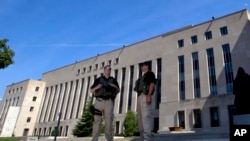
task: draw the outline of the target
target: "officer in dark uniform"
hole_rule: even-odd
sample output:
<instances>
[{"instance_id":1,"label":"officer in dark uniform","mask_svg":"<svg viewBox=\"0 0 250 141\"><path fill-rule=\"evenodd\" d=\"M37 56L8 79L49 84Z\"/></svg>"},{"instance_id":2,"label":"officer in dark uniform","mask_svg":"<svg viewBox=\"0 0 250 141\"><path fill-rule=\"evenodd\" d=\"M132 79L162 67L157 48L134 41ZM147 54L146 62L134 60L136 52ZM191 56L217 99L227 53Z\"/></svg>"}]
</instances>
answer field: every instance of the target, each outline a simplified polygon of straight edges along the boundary
<instances>
[{"instance_id":1,"label":"officer in dark uniform","mask_svg":"<svg viewBox=\"0 0 250 141\"><path fill-rule=\"evenodd\" d=\"M152 96L154 92L155 86L156 81L155 74L149 70L149 62L144 62L140 64L141 70L143 74L142 75L136 82L134 90L136 91L138 95L137 102L137 112L138 124L140 135L140 140L143 141L149 141L151 137L151 129L152 131L151 122L151 118L152 113L151 112L151 108Z\"/></svg>"},{"instance_id":2,"label":"officer in dark uniform","mask_svg":"<svg viewBox=\"0 0 250 141\"><path fill-rule=\"evenodd\" d=\"M108 65L104 67L104 71L102 76L96 79L91 87L91 93L93 93L96 99L95 102L94 107L95 111L94 114L93 131L93 135L92 133L93 138L92 141L98 141L98 139L100 132L100 126L101 122L102 114L104 114L105 128L105 136L107 140L108 141L113 141L113 133L112 126L114 114L113 115L114 105L114 100L116 96L116 95L120 90L117 80L114 77L110 76L111 71L111 67Z\"/></svg>"}]
</instances>

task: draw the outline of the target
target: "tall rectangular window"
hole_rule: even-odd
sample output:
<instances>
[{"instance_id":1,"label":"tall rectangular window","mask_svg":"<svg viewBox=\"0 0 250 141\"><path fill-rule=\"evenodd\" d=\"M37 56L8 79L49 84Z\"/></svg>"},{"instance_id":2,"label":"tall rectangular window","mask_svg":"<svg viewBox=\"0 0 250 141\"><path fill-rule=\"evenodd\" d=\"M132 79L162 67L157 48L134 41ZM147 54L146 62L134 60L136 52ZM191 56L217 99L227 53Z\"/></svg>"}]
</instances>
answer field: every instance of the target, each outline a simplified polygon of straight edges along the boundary
<instances>
[{"instance_id":1,"label":"tall rectangular window","mask_svg":"<svg viewBox=\"0 0 250 141\"><path fill-rule=\"evenodd\" d=\"M28 136L29 130L29 128L25 128L23 132L23 136Z\"/></svg>"},{"instance_id":2,"label":"tall rectangular window","mask_svg":"<svg viewBox=\"0 0 250 141\"><path fill-rule=\"evenodd\" d=\"M94 70L97 70L98 68L98 64L95 64L95 66Z\"/></svg>"},{"instance_id":3,"label":"tall rectangular window","mask_svg":"<svg viewBox=\"0 0 250 141\"><path fill-rule=\"evenodd\" d=\"M30 108L30 112L33 112L34 108L32 105Z\"/></svg>"},{"instance_id":4,"label":"tall rectangular window","mask_svg":"<svg viewBox=\"0 0 250 141\"><path fill-rule=\"evenodd\" d=\"M205 31L205 39L208 40L212 39L212 32L211 31L207 31L206 33Z\"/></svg>"},{"instance_id":5,"label":"tall rectangular window","mask_svg":"<svg viewBox=\"0 0 250 141\"><path fill-rule=\"evenodd\" d=\"M159 118L157 117L158 118L154 118L154 122L153 125L154 123L153 130L155 133L159 130Z\"/></svg>"},{"instance_id":6,"label":"tall rectangular window","mask_svg":"<svg viewBox=\"0 0 250 141\"><path fill-rule=\"evenodd\" d=\"M102 62L101 65L101 69L104 68L105 64L105 62Z\"/></svg>"},{"instance_id":7,"label":"tall rectangular window","mask_svg":"<svg viewBox=\"0 0 250 141\"><path fill-rule=\"evenodd\" d=\"M226 44L222 45L224 60L224 67L226 79L227 91L227 93L232 94L233 92L233 72L232 61L231 57L230 48L229 44Z\"/></svg>"},{"instance_id":8,"label":"tall rectangular window","mask_svg":"<svg viewBox=\"0 0 250 141\"><path fill-rule=\"evenodd\" d=\"M82 73L83 75L86 71L86 67L84 67Z\"/></svg>"},{"instance_id":9,"label":"tall rectangular window","mask_svg":"<svg viewBox=\"0 0 250 141\"><path fill-rule=\"evenodd\" d=\"M124 89L125 85L126 72L126 68L124 68L126 67L122 68L122 72L121 85L120 99L119 110L120 115L122 113L123 103L124 91L125 87Z\"/></svg>"},{"instance_id":10,"label":"tall rectangular window","mask_svg":"<svg viewBox=\"0 0 250 141\"><path fill-rule=\"evenodd\" d=\"M182 39L180 40L178 40L178 46L179 48L184 47L184 40Z\"/></svg>"},{"instance_id":11,"label":"tall rectangular window","mask_svg":"<svg viewBox=\"0 0 250 141\"><path fill-rule=\"evenodd\" d=\"M163 59L159 58L157 60L157 76L156 91L156 109L159 109L159 107L161 100L161 80L162 66L162 60Z\"/></svg>"},{"instance_id":12,"label":"tall rectangular window","mask_svg":"<svg viewBox=\"0 0 250 141\"><path fill-rule=\"evenodd\" d=\"M62 88L63 84L61 82L59 89L58 97L56 101L56 106L54 114L53 121L57 120L56 119L56 115L58 114L58 109L60 108L58 108L60 100L61 100L61 94L62 96L61 91L62 93Z\"/></svg>"},{"instance_id":13,"label":"tall rectangular window","mask_svg":"<svg viewBox=\"0 0 250 141\"><path fill-rule=\"evenodd\" d=\"M31 117L28 117L26 121L28 124L31 120Z\"/></svg>"},{"instance_id":14,"label":"tall rectangular window","mask_svg":"<svg viewBox=\"0 0 250 141\"><path fill-rule=\"evenodd\" d=\"M134 65L130 66L130 78L129 89L128 104L128 110L131 110L132 102L133 87L134 72L134 66L132 66Z\"/></svg>"},{"instance_id":15,"label":"tall rectangular window","mask_svg":"<svg viewBox=\"0 0 250 141\"><path fill-rule=\"evenodd\" d=\"M92 70L92 66L89 66L89 68L88 72L90 72Z\"/></svg>"},{"instance_id":16,"label":"tall rectangular window","mask_svg":"<svg viewBox=\"0 0 250 141\"><path fill-rule=\"evenodd\" d=\"M63 135L62 134L63 126L61 126L59 132L59 136Z\"/></svg>"},{"instance_id":17,"label":"tall rectangular window","mask_svg":"<svg viewBox=\"0 0 250 141\"><path fill-rule=\"evenodd\" d=\"M42 135L41 134L41 130L43 129L39 128L39 129L38 133L39 131L38 136Z\"/></svg>"},{"instance_id":18,"label":"tall rectangular window","mask_svg":"<svg viewBox=\"0 0 250 141\"><path fill-rule=\"evenodd\" d=\"M77 112L76 113L76 117L74 118L78 118L78 116L80 108L82 97L83 90L84 82L84 78L81 79L80 93L78 101Z\"/></svg>"},{"instance_id":19,"label":"tall rectangular window","mask_svg":"<svg viewBox=\"0 0 250 141\"><path fill-rule=\"evenodd\" d=\"M94 82L97 78L97 75L94 75ZM94 98L94 96L91 97L91 102L93 102ZM103 76L103 73L101 73L101 76Z\"/></svg>"},{"instance_id":20,"label":"tall rectangular window","mask_svg":"<svg viewBox=\"0 0 250 141\"><path fill-rule=\"evenodd\" d=\"M214 55L213 48L210 48L206 50L207 54L207 61L208 67L209 79L210 95L215 96L213 95L217 95L217 88L216 75L215 66L214 59Z\"/></svg>"},{"instance_id":21,"label":"tall rectangular window","mask_svg":"<svg viewBox=\"0 0 250 141\"><path fill-rule=\"evenodd\" d=\"M72 119L74 108L75 103L76 105L75 101L77 93L78 87L78 81L79 81L77 78L75 85L75 90L73 96L73 102L72 100L73 103L71 105L70 115L69 119Z\"/></svg>"},{"instance_id":22,"label":"tall rectangular window","mask_svg":"<svg viewBox=\"0 0 250 141\"><path fill-rule=\"evenodd\" d=\"M118 121L115 122L115 128L116 126L115 131L115 133L118 134L119 132L119 128L120 122Z\"/></svg>"},{"instance_id":23,"label":"tall rectangular window","mask_svg":"<svg viewBox=\"0 0 250 141\"><path fill-rule=\"evenodd\" d=\"M108 65L113 65L111 63L112 61L113 60L109 60L108 63Z\"/></svg>"},{"instance_id":24,"label":"tall rectangular window","mask_svg":"<svg viewBox=\"0 0 250 141\"><path fill-rule=\"evenodd\" d=\"M197 35L193 35L195 36L191 36L191 42L192 44L196 44L198 41Z\"/></svg>"},{"instance_id":25,"label":"tall rectangular window","mask_svg":"<svg viewBox=\"0 0 250 141\"><path fill-rule=\"evenodd\" d=\"M43 136L47 135L46 134L46 128L45 126L43 133L44 133Z\"/></svg>"},{"instance_id":26,"label":"tall rectangular window","mask_svg":"<svg viewBox=\"0 0 250 141\"><path fill-rule=\"evenodd\" d=\"M115 69L114 72L114 76L117 80L118 78L118 69Z\"/></svg>"},{"instance_id":27,"label":"tall rectangular window","mask_svg":"<svg viewBox=\"0 0 250 141\"><path fill-rule=\"evenodd\" d=\"M51 134L52 127L49 127L48 133Z\"/></svg>"},{"instance_id":28,"label":"tall rectangular window","mask_svg":"<svg viewBox=\"0 0 250 141\"><path fill-rule=\"evenodd\" d=\"M218 127L220 125L219 122L219 112L218 107L210 107L210 115L211 127Z\"/></svg>"},{"instance_id":29,"label":"tall rectangular window","mask_svg":"<svg viewBox=\"0 0 250 141\"><path fill-rule=\"evenodd\" d=\"M68 97L66 105L66 109L64 115L64 121L67 117L68 111L70 107L69 104L71 97L72 89L73 85L73 81L71 81L70 84L69 90Z\"/></svg>"},{"instance_id":30,"label":"tall rectangular window","mask_svg":"<svg viewBox=\"0 0 250 141\"><path fill-rule=\"evenodd\" d=\"M50 107L51 110L49 114L49 116L48 121L52 121L52 117L51 119L53 111L55 104L57 101L55 97L56 97L57 93L58 85L55 85L55 91L53 92L53 96L52 100L53 98L51 105L51 109Z\"/></svg>"},{"instance_id":31,"label":"tall rectangular window","mask_svg":"<svg viewBox=\"0 0 250 141\"><path fill-rule=\"evenodd\" d=\"M184 61L184 56L180 56L178 57L179 69L179 99L181 100L185 100L185 76Z\"/></svg>"},{"instance_id":32,"label":"tall rectangular window","mask_svg":"<svg viewBox=\"0 0 250 141\"><path fill-rule=\"evenodd\" d=\"M178 111L178 120L179 124L178 122L180 128L181 126L184 130L185 128L185 112L183 111Z\"/></svg>"},{"instance_id":33,"label":"tall rectangular window","mask_svg":"<svg viewBox=\"0 0 250 141\"><path fill-rule=\"evenodd\" d=\"M193 71L193 80L194 92L194 96L195 98L199 98L201 97L200 86L200 80L199 69L199 65L198 52L196 52L192 53Z\"/></svg>"},{"instance_id":34,"label":"tall rectangular window","mask_svg":"<svg viewBox=\"0 0 250 141\"><path fill-rule=\"evenodd\" d=\"M62 103L61 101L62 106L60 106L60 111L58 112L62 112L64 105L63 107L63 103L67 102L66 101L65 96L66 98L66 93L68 89L68 82L65 82L65 88L64 89Z\"/></svg>"},{"instance_id":35,"label":"tall rectangular window","mask_svg":"<svg viewBox=\"0 0 250 141\"><path fill-rule=\"evenodd\" d=\"M36 136L37 134L36 135L37 129L36 127L33 132L33 136Z\"/></svg>"},{"instance_id":36,"label":"tall rectangular window","mask_svg":"<svg viewBox=\"0 0 250 141\"><path fill-rule=\"evenodd\" d=\"M228 33L227 26L223 26L225 27L221 27L220 30L221 36L227 35Z\"/></svg>"},{"instance_id":37,"label":"tall rectangular window","mask_svg":"<svg viewBox=\"0 0 250 141\"><path fill-rule=\"evenodd\" d=\"M85 96L84 104L84 108L85 110L88 99L88 95L89 91L90 87L89 89L90 83L90 81L91 77L89 76L87 80L87 86Z\"/></svg>"},{"instance_id":38,"label":"tall rectangular window","mask_svg":"<svg viewBox=\"0 0 250 141\"><path fill-rule=\"evenodd\" d=\"M65 136L68 136L68 130L69 126L66 126L65 132Z\"/></svg>"},{"instance_id":39,"label":"tall rectangular window","mask_svg":"<svg viewBox=\"0 0 250 141\"><path fill-rule=\"evenodd\" d=\"M201 114L201 110L199 109L195 109L193 110L194 122L194 128L201 128L202 126L202 121Z\"/></svg>"},{"instance_id":40,"label":"tall rectangular window","mask_svg":"<svg viewBox=\"0 0 250 141\"><path fill-rule=\"evenodd\" d=\"M45 96L42 108L39 119L39 123L44 121L44 119L42 120L43 115L45 119L45 111L48 101L49 93L48 95L49 91L49 89L50 88L46 87L45 94Z\"/></svg>"},{"instance_id":41,"label":"tall rectangular window","mask_svg":"<svg viewBox=\"0 0 250 141\"><path fill-rule=\"evenodd\" d=\"M36 93L37 92L39 91L39 87L37 86L35 89Z\"/></svg>"},{"instance_id":42,"label":"tall rectangular window","mask_svg":"<svg viewBox=\"0 0 250 141\"><path fill-rule=\"evenodd\" d=\"M33 101L35 102L37 99L37 97L35 95L32 100Z\"/></svg>"},{"instance_id":43,"label":"tall rectangular window","mask_svg":"<svg viewBox=\"0 0 250 141\"><path fill-rule=\"evenodd\" d=\"M114 65L115 63L115 65L119 63L119 58L115 58Z\"/></svg>"}]
</instances>

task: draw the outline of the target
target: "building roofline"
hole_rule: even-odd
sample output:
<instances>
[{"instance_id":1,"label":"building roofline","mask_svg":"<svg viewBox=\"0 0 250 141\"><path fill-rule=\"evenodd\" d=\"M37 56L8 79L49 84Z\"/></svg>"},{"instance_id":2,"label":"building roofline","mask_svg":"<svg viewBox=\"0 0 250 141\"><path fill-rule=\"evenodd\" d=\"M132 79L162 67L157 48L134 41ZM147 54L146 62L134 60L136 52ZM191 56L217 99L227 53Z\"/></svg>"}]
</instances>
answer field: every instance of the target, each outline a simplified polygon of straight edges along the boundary
<instances>
[{"instance_id":1,"label":"building roofline","mask_svg":"<svg viewBox=\"0 0 250 141\"><path fill-rule=\"evenodd\" d=\"M245 8L243 9L242 9L238 11L232 13L222 16L220 16L220 17L209 20L195 25L193 27L199 26L203 24L208 23L212 21L219 20L223 18L228 17L232 15L234 15L238 13L245 12L247 12L247 9Z\"/></svg>"},{"instance_id":2,"label":"building roofline","mask_svg":"<svg viewBox=\"0 0 250 141\"><path fill-rule=\"evenodd\" d=\"M74 63L69 64L52 70L42 73L43 75L47 73L61 69L75 64L78 63L93 59L94 58L113 52L124 49L125 48L132 47L133 45L141 43L155 38L161 37L165 37L170 35L173 34L189 29L195 27L199 26L203 24L209 23L209 22L221 19L238 13L243 12L248 10L245 8L243 9L238 11L216 18L194 25L190 25L179 28L176 29L159 35L154 36L150 38L145 39L131 44L127 46L123 45L122 47L106 52L101 54L98 54L95 56L78 61L77 61Z\"/></svg>"},{"instance_id":3,"label":"building roofline","mask_svg":"<svg viewBox=\"0 0 250 141\"><path fill-rule=\"evenodd\" d=\"M10 84L5 87L7 87L21 83L26 82L24 81L29 81L31 79L26 79L24 80Z\"/></svg>"},{"instance_id":4,"label":"building roofline","mask_svg":"<svg viewBox=\"0 0 250 141\"><path fill-rule=\"evenodd\" d=\"M10 84L5 87L7 87L18 84L23 83L23 82L32 80L36 81L40 81L43 82L39 79L40 80L30 79L31 78L27 79L17 82Z\"/></svg>"}]
</instances>

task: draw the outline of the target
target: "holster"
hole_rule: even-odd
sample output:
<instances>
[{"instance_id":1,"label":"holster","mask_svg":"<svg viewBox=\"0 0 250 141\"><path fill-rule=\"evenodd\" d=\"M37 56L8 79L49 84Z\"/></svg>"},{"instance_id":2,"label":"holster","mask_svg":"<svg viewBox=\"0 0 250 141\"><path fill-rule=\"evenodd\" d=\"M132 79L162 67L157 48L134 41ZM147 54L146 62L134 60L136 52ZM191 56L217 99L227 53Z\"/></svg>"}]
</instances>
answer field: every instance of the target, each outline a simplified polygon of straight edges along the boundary
<instances>
[{"instance_id":1,"label":"holster","mask_svg":"<svg viewBox=\"0 0 250 141\"><path fill-rule=\"evenodd\" d=\"M97 109L93 106L91 106L90 109L91 109L91 113L94 115L97 115L102 116L102 111L101 111Z\"/></svg>"}]
</instances>

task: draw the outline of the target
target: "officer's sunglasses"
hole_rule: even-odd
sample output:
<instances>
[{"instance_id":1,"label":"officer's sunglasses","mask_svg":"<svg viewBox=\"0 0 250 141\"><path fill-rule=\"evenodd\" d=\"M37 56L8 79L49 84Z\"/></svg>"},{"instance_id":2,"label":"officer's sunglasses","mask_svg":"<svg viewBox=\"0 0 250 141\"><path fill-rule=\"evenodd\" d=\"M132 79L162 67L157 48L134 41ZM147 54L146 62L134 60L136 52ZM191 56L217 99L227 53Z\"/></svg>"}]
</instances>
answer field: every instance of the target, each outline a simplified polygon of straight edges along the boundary
<instances>
[{"instance_id":1,"label":"officer's sunglasses","mask_svg":"<svg viewBox=\"0 0 250 141\"><path fill-rule=\"evenodd\" d=\"M107 68L105 69L111 71L113 69L109 68Z\"/></svg>"}]
</instances>

